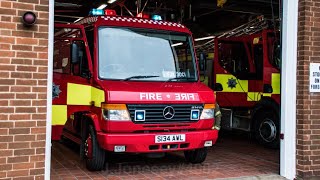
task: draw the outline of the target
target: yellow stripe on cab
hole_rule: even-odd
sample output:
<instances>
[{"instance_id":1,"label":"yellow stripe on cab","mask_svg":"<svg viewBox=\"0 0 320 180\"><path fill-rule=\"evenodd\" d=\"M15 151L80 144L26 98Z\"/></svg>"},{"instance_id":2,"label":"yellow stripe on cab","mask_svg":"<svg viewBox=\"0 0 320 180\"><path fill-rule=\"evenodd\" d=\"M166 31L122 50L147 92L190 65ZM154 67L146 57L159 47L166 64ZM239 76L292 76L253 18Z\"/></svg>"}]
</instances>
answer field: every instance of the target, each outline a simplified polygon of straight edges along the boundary
<instances>
[{"instance_id":1,"label":"yellow stripe on cab","mask_svg":"<svg viewBox=\"0 0 320 180\"><path fill-rule=\"evenodd\" d=\"M240 92L244 93L248 92L248 80L239 80L234 76L230 74L217 74L216 77L216 83L220 83L221 84L223 88L223 92ZM231 80L236 82L235 87L229 87L228 82Z\"/></svg>"},{"instance_id":2,"label":"yellow stripe on cab","mask_svg":"<svg viewBox=\"0 0 320 180\"><path fill-rule=\"evenodd\" d=\"M88 85L76 84L72 83L68 83L67 88L67 105L91 105L91 102L94 102L94 106L99 107L101 107L101 103L104 102L105 98L105 96L104 91Z\"/></svg>"},{"instance_id":3,"label":"yellow stripe on cab","mask_svg":"<svg viewBox=\"0 0 320 180\"><path fill-rule=\"evenodd\" d=\"M271 79L272 83L271 81L272 85L271 83L273 89L273 93L271 94L280 94L280 73L272 73L272 81Z\"/></svg>"},{"instance_id":4,"label":"yellow stripe on cab","mask_svg":"<svg viewBox=\"0 0 320 180\"><path fill-rule=\"evenodd\" d=\"M52 125L64 125L66 123L67 119L67 105L52 105Z\"/></svg>"}]
</instances>

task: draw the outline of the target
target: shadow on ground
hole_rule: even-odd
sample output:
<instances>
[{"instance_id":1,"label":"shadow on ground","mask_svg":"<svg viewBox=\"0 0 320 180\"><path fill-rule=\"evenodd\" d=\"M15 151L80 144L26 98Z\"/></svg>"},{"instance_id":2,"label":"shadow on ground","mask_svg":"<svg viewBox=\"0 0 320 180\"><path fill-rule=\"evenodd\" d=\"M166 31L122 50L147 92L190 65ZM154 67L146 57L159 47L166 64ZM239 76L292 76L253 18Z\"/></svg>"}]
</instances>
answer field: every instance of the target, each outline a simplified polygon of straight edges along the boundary
<instances>
[{"instance_id":1,"label":"shadow on ground","mask_svg":"<svg viewBox=\"0 0 320 180\"><path fill-rule=\"evenodd\" d=\"M206 160L204 163L196 165L190 164L185 161L182 153L168 153L164 158L149 158L142 155L132 154L108 154L108 162L104 171L96 172L91 172L86 170L84 161L79 158L79 147L73 143L68 141L62 142L53 142L52 148L51 179L139 179L207 179L228 178L252 176L258 176L272 174L279 174L279 150L266 149L259 145L245 134L220 132L220 137L216 144L210 149Z\"/></svg>"}]
</instances>

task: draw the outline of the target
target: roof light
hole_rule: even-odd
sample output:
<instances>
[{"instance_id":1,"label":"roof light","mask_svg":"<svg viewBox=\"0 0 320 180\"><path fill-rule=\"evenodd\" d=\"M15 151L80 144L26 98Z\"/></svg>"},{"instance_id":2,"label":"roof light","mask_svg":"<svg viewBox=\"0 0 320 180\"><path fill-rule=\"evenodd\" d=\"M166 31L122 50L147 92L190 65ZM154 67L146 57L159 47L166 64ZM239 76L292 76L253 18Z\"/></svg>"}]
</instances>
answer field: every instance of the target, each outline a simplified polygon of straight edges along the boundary
<instances>
[{"instance_id":1,"label":"roof light","mask_svg":"<svg viewBox=\"0 0 320 180\"><path fill-rule=\"evenodd\" d=\"M107 9L106 10L100 9L92 9L89 13L89 15L95 16L100 15L108 15L113 16L111 15L116 15L116 11L115 10Z\"/></svg>"},{"instance_id":2,"label":"roof light","mask_svg":"<svg viewBox=\"0 0 320 180\"><path fill-rule=\"evenodd\" d=\"M112 16L117 15L115 10L107 9L105 11L105 15L109 15Z\"/></svg>"},{"instance_id":3,"label":"roof light","mask_svg":"<svg viewBox=\"0 0 320 180\"><path fill-rule=\"evenodd\" d=\"M138 16L136 17L148 19L150 18L149 14L141 13L140 13L136 15Z\"/></svg>"},{"instance_id":4,"label":"roof light","mask_svg":"<svg viewBox=\"0 0 320 180\"><path fill-rule=\"evenodd\" d=\"M89 13L89 15L94 15L92 16L99 15L104 15L104 11L101 9L92 9Z\"/></svg>"},{"instance_id":5,"label":"roof light","mask_svg":"<svg viewBox=\"0 0 320 180\"><path fill-rule=\"evenodd\" d=\"M101 5L96 9L103 9L107 7L107 4L103 4Z\"/></svg>"},{"instance_id":6,"label":"roof light","mask_svg":"<svg viewBox=\"0 0 320 180\"><path fill-rule=\"evenodd\" d=\"M216 37L214 36L206 36L208 37L204 37L195 39L195 41L200 41L204 40L213 39Z\"/></svg>"},{"instance_id":7,"label":"roof light","mask_svg":"<svg viewBox=\"0 0 320 180\"><path fill-rule=\"evenodd\" d=\"M171 47L173 47L183 45L183 43L175 43L177 44L172 44Z\"/></svg>"},{"instance_id":8,"label":"roof light","mask_svg":"<svg viewBox=\"0 0 320 180\"><path fill-rule=\"evenodd\" d=\"M163 18L159 15L152 15L152 18L150 18L156 21L161 21L162 19Z\"/></svg>"},{"instance_id":9,"label":"roof light","mask_svg":"<svg viewBox=\"0 0 320 180\"><path fill-rule=\"evenodd\" d=\"M116 1L118 0L109 0L108 3L111 4L115 2Z\"/></svg>"}]
</instances>

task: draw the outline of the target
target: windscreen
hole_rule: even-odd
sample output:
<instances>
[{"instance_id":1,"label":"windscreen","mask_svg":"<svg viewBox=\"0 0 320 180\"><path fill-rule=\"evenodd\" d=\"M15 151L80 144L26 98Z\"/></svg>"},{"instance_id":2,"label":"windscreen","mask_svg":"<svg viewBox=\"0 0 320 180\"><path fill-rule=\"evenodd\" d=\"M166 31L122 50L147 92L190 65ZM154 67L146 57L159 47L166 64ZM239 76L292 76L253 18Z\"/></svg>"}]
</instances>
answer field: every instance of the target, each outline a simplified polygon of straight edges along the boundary
<instances>
[{"instance_id":1,"label":"windscreen","mask_svg":"<svg viewBox=\"0 0 320 180\"><path fill-rule=\"evenodd\" d=\"M104 27L99 29L98 33L99 45L98 53L99 55L99 76L101 79L122 80L151 81L197 81L197 75L193 50L192 47L191 38L186 34L180 34L164 31L159 32L152 30L124 28Z\"/></svg>"}]
</instances>

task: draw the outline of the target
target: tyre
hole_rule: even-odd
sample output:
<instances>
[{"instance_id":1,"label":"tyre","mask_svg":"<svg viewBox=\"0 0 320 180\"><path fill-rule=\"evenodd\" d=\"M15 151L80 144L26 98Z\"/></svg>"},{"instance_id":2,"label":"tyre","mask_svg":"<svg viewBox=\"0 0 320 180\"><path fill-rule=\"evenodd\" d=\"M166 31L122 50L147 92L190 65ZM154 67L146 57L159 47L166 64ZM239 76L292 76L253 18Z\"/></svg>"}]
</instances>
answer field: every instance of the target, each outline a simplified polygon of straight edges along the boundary
<instances>
[{"instance_id":1,"label":"tyre","mask_svg":"<svg viewBox=\"0 0 320 180\"><path fill-rule=\"evenodd\" d=\"M258 142L266 147L274 149L276 149L280 147L280 140L279 136L280 134L280 126L279 115L275 111L270 109L265 109L267 110L262 110L258 111L255 117L255 128L254 130L255 136Z\"/></svg>"},{"instance_id":2,"label":"tyre","mask_svg":"<svg viewBox=\"0 0 320 180\"><path fill-rule=\"evenodd\" d=\"M92 125L89 125L88 129L88 133L87 138L84 145L85 156L86 162L86 166L88 170L93 171L98 171L103 170L105 161L105 154L106 154L104 150L100 148L97 140L94 128Z\"/></svg>"},{"instance_id":3,"label":"tyre","mask_svg":"<svg viewBox=\"0 0 320 180\"><path fill-rule=\"evenodd\" d=\"M201 163L205 161L207 154L207 148L202 148L200 149L191 150L187 151L184 151L184 153L186 161L194 164Z\"/></svg>"}]
</instances>

